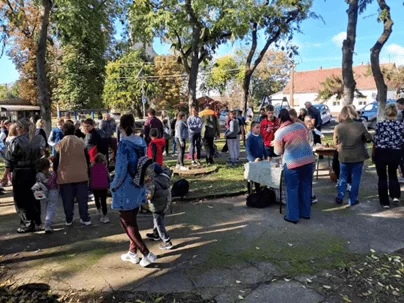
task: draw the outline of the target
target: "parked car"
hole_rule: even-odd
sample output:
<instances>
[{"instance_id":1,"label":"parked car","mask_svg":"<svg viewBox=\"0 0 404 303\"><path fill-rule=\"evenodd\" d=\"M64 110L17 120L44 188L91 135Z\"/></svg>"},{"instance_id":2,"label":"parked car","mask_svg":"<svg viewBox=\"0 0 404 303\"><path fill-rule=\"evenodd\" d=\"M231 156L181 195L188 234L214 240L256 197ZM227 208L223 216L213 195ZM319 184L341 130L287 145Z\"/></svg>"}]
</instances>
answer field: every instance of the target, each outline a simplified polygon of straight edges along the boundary
<instances>
[{"instance_id":1,"label":"parked car","mask_svg":"<svg viewBox=\"0 0 404 303\"><path fill-rule=\"evenodd\" d=\"M322 125L324 125L331 122L332 118L332 116L330 110L328 106L324 104L313 104L313 106L317 108L320 112L322 121Z\"/></svg>"},{"instance_id":2,"label":"parked car","mask_svg":"<svg viewBox=\"0 0 404 303\"><path fill-rule=\"evenodd\" d=\"M377 100L366 105L362 108L358 110L360 118L361 118L366 121L366 124L368 128L370 128L374 129L376 125L377 121L377 115L378 107ZM395 100L389 99L391 100L387 100L387 104L394 103L397 101Z\"/></svg>"}]
</instances>

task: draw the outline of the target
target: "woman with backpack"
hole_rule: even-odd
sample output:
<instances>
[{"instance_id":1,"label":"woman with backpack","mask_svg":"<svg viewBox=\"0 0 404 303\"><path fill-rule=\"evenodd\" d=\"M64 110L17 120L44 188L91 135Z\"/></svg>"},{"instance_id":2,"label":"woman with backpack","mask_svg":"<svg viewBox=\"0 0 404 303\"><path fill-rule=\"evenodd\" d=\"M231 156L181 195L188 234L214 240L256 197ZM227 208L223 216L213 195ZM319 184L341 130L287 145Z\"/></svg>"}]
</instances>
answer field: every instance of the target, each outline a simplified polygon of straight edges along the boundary
<instances>
[{"instance_id":1,"label":"woman with backpack","mask_svg":"<svg viewBox=\"0 0 404 303\"><path fill-rule=\"evenodd\" d=\"M121 260L135 264L139 263L143 268L153 263L157 258L146 246L140 235L136 217L139 211L140 206L146 202L146 191L142 181L135 185L134 178L138 180L143 171L142 162L146 153L147 146L145 141L140 137L134 134L135 118L130 114L126 114L121 117L120 122L120 128L123 137L119 143L116 158L115 177L111 184L112 200L112 209L119 210L121 224L130 239L129 251L125 254L121 255ZM141 261L137 254L138 249L143 255Z\"/></svg>"}]
</instances>

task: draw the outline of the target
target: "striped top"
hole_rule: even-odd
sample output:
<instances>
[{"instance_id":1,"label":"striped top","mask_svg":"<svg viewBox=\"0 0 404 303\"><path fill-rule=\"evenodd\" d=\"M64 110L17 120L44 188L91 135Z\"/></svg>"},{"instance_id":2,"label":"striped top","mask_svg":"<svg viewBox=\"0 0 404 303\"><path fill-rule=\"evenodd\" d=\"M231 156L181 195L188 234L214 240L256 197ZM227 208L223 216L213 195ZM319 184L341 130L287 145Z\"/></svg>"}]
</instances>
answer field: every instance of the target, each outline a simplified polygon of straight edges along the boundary
<instances>
[{"instance_id":1,"label":"striped top","mask_svg":"<svg viewBox=\"0 0 404 303\"><path fill-rule=\"evenodd\" d=\"M292 169L297 168L303 166L307 164L314 163L314 159L313 152L309 144L308 140L308 136L307 129L302 124L298 123L294 123L287 121L282 124L275 134L274 145L274 152L279 155L283 155L283 164L286 164L288 169Z\"/></svg>"}]
</instances>

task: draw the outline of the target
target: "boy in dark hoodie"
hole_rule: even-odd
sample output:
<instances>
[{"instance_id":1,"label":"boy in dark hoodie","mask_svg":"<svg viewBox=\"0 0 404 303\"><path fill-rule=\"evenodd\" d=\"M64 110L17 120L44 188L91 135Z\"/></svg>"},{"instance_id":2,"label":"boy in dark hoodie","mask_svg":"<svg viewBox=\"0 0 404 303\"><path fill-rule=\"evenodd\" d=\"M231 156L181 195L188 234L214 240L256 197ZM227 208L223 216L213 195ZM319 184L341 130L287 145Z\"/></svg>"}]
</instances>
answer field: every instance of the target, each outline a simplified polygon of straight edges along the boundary
<instances>
[{"instance_id":1,"label":"boy in dark hoodie","mask_svg":"<svg viewBox=\"0 0 404 303\"><path fill-rule=\"evenodd\" d=\"M163 138L159 138L159 132L157 128L152 128L149 133L151 140L148 146L147 152L147 156L152 159L153 159L153 162L157 162L161 167L163 164L163 154L164 148L166 144L166 139Z\"/></svg>"},{"instance_id":2,"label":"boy in dark hoodie","mask_svg":"<svg viewBox=\"0 0 404 303\"><path fill-rule=\"evenodd\" d=\"M154 224L153 233L146 234L146 237L151 240L156 241L163 240L163 244L159 248L163 250L170 250L173 246L169 235L166 230L164 220L165 213L171 203L171 191L170 187L171 171L167 168L162 168L158 163L154 163L149 165L146 171L145 182L147 196L149 208L153 215L153 220Z\"/></svg>"}]
</instances>

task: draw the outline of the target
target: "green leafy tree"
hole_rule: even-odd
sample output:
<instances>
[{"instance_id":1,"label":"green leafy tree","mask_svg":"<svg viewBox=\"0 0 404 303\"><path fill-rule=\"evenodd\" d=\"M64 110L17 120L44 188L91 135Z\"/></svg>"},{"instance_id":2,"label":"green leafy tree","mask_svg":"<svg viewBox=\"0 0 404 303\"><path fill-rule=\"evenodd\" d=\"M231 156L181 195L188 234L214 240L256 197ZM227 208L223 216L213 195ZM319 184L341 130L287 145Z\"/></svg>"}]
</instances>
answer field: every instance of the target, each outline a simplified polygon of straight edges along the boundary
<instances>
[{"instance_id":1,"label":"green leafy tree","mask_svg":"<svg viewBox=\"0 0 404 303\"><path fill-rule=\"evenodd\" d=\"M240 70L240 66L233 56L229 55L225 55L216 59L207 77L206 82L206 90L217 90L223 96L227 90L228 92L231 85L238 82L238 75Z\"/></svg>"},{"instance_id":2,"label":"green leafy tree","mask_svg":"<svg viewBox=\"0 0 404 303\"><path fill-rule=\"evenodd\" d=\"M158 90L155 95L155 101L154 101L159 109L172 110L178 104L182 101L186 100L186 95L184 91L186 86L186 80L184 77L185 74L183 65L179 64L176 57L177 56L169 55L167 56L158 56L154 58L154 76L157 82L158 86Z\"/></svg>"},{"instance_id":3,"label":"green leafy tree","mask_svg":"<svg viewBox=\"0 0 404 303\"><path fill-rule=\"evenodd\" d=\"M10 86L6 84L0 84L0 99L18 99L19 95L18 94L19 89L18 82L15 82L14 84Z\"/></svg>"},{"instance_id":4,"label":"green leafy tree","mask_svg":"<svg viewBox=\"0 0 404 303\"><path fill-rule=\"evenodd\" d=\"M108 64L106 70L106 78L103 95L103 99L105 106L120 110L121 111L128 111L135 112L140 118L142 115L142 87L144 90L145 94L149 99L155 96L158 90L158 82L149 80L153 75L153 67L141 51L131 51L115 61Z\"/></svg>"},{"instance_id":5,"label":"green leafy tree","mask_svg":"<svg viewBox=\"0 0 404 303\"><path fill-rule=\"evenodd\" d=\"M129 14L130 29L134 41L149 42L154 38L157 37L170 43L189 77L188 82L189 106L196 103L196 94L198 73L200 64L211 57L219 45L227 41L232 36L232 32L237 28L242 26L235 17L236 5L236 1L228 0L186 0L182 1L166 0L135 0Z\"/></svg>"},{"instance_id":6,"label":"green leafy tree","mask_svg":"<svg viewBox=\"0 0 404 303\"><path fill-rule=\"evenodd\" d=\"M92 0L87 1L75 0L57 0L57 6L53 17L54 21L55 31L60 41L62 54L57 73L58 83L54 93L54 99L67 109L100 108L102 105L102 96L105 77L105 69L106 63L105 56L113 31L112 25L115 15L115 5L117 1L109 0L102 1Z\"/></svg>"}]
</instances>

